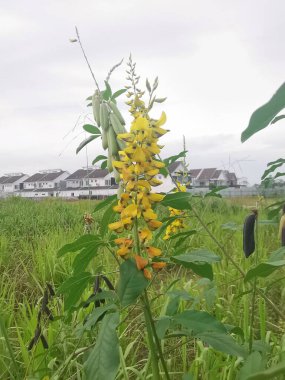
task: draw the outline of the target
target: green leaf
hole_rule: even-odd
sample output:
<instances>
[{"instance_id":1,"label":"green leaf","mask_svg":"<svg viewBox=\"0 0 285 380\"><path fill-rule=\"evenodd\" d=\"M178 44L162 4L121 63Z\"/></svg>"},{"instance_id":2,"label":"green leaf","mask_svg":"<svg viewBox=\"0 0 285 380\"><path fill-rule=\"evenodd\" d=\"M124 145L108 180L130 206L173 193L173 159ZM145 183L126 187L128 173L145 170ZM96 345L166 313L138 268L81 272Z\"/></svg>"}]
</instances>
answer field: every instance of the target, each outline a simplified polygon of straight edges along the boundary
<instances>
[{"instance_id":1,"label":"green leaf","mask_svg":"<svg viewBox=\"0 0 285 380\"><path fill-rule=\"evenodd\" d=\"M118 295L121 303L123 307L133 304L142 293L149 283L147 279L144 277L143 272L138 270L135 263L132 259L128 259L120 265L120 277L118 287Z\"/></svg>"},{"instance_id":2,"label":"green leaf","mask_svg":"<svg viewBox=\"0 0 285 380\"><path fill-rule=\"evenodd\" d=\"M270 100L265 104L259 108L253 113L251 117L248 125L246 129L242 133L241 137L241 141L244 142L257 132L267 127L274 118L285 106L285 83L283 83Z\"/></svg>"},{"instance_id":3,"label":"green leaf","mask_svg":"<svg viewBox=\"0 0 285 380\"><path fill-rule=\"evenodd\" d=\"M120 362L119 347L119 343L116 331L116 329L119 323L119 313L112 313L105 316L100 327L99 333L96 340L96 344L94 348L91 352L84 366L85 371L86 375L86 380L111 380L115 379L119 366Z\"/></svg>"},{"instance_id":4,"label":"green leaf","mask_svg":"<svg viewBox=\"0 0 285 380\"><path fill-rule=\"evenodd\" d=\"M223 352L229 355L237 356L241 357L245 357L248 355L247 354L246 350L233 339L232 336L217 332L204 332L206 333L197 334L195 337L210 345L216 350Z\"/></svg>"},{"instance_id":5,"label":"green leaf","mask_svg":"<svg viewBox=\"0 0 285 380\"><path fill-rule=\"evenodd\" d=\"M158 103L162 103L168 98L166 97L162 98L155 98L154 102Z\"/></svg>"},{"instance_id":6,"label":"green leaf","mask_svg":"<svg viewBox=\"0 0 285 380\"><path fill-rule=\"evenodd\" d=\"M271 121L271 124L274 124L278 121L284 118L285 118L285 115L280 115L276 117Z\"/></svg>"},{"instance_id":7,"label":"green leaf","mask_svg":"<svg viewBox=\"0 0 285 380\"><path fill-rule=\"evenodd\" d=\"M196 250L192 252L173 256L171 258L172 261L183 266L183 267L192 269L197 275L208 278L208 279L213 280L213 272L212 268L210 264L216 262L220 261L220 257L216 255L209 251L201 249L202 250Z\"/></svg>"},{"instance_id":8,"label":"green leaf","mask_svg":"<svg viewBox=\"0 0 285 380\"><path fill-rule=\"evenodd\" d=\"M82 327L81 331L90 330L94 327L104 314L105 314L110 311L115 311L117 310L117 306L114 304L110 304L112 305L107 305L99 307L94 308L92 312L88 317L87 320Z\"/></svg>"},{"instance_id":9,"label":"green leaf","mask_svg":"<svg viewBox=\"0 0 285 380\"><path fill-rule=\"evenodd\" d=\"M151 86L148 79L146 77L146 87L149 93L151 92Z\"/></svg>"},{"instance_id":10,"label":"green leaf","mask_svg":"<svg viewBox=\"0 0 285 380\"><path fill-rule=\"evenodd\" d=\"M213 253L213 252L206 249L198 249L191 252L186 253L170 257L172 258L170 259L174 261L178 261L181 263L200 262L213 263L221 261L221 258Z\"/></svg>"},{"instance_id":11,"label":"green leaf","mask_svg":"<svg viewBox=\"0 0 285 380\"><path fill-rule=\"evenodd\" d=\"M214 188L210 191L205 194L204 197L217 197L222 198L222 195L218 192L229 187L225 186L218 186Z\"/></svg>"},{"instance_id":12,"label":"green leaf","mask_svg":"<svg viewBox=\"0 0 285 380\"><path fill-rule=\"evenodd\" d=\"M278 269L284 266L285 266L285 259L281 260L268 262L265 262L260 264L254 268L249 270L246 274L245 278L244 279L245 282L249 281L256 277L266 277L268 276Z\"/></svg>"},{"instance_id":13,"label":"green leaf","mask_svg":"<svg viewBox=\"0 0 285 380\"><path fill-rule=\"evenodd\" d=\"M78 152L80 151L89 143L99 137L101 135L93 135L91 136L90 136L86 139L80 143L80 144L76 150L76 154L80 153Z\"/></svg>"},{"instance_id":14,"label":"green leaf","mask_svg":"<svg viewBox=\"0 0 285 380\"><path fill-rule=\"evenodd\" d=\"M99 248L105 244L101 241L98 241L98 242L90 244L85 248L80 251L75 258L72 265L74 274L75 273L85 270L90 262L99 252Z\"/></svg>"},{"instance_id":15,"label":"green leaf","mask_svg":"<svg viewBox=\"0 0 285 380\"><path fill-rule=\"evenodd\" d=\"M169 327L171 322L171 318L168 316L162 316L156 321L155 326L156 332L159 339L163 339Z\"/></svg>"},{"instance_id":16,"label":"green leaf","mask_svg":"<svg viewBox=\"0 0 285 380\"><path fill-rule=\"evenodd\" d=\"M126 89L121 89L117 91L112 95L112 99L114 99L118 97L127 91Z\"/></svg>"},{"instance_id":17,"label":"green leaf","mask_svg":"<svg viewBox=\"0 0 285 380\"><path fill-rule=\"evenodd\" d=\"M99 155L92 161L92 165L93 165L98 162L104 160L105 160L108 158L104 155Z\"/></svg>"},{"instance_id":18,"label":"green leaf","mask_svg":"<svg viewBox=\"0 0 285 380\"><path fill-rule=\"evenodd\" d=\"M65 245L58 251L57 256L60 257L68 253L72 252L76 252L85 248L96 245L101 239L99 235L94 235L88 234L80 237L78 239L71 243Z\"/></svg>"},{"instance_id":19,"label":"green leaf","mask_svg":"<svg viewBox=\"0 0 285 380\"><path fill-rule=\"evenodd\" d=\"M172 207L180 210L191 209L190 201L192 200L192 195L191 193L183 192L176 192L178 193L168 194L164 197L164 199L159 203L167 207Z\"/></svg>"},{"instance_id":20,"label":"green leaf","mask_svg":"<svg viewBox=\"0 0 285 380\"><path fill-rule=\"evenodd\" d=\"M216 332L226 334L227 331L224 325L214 317L208 313L203 311L191 310L187 310L173 316L173 321L179 324L183 327L189 330L193 331L194 334L198 334L208 332Z\"/></svg>"},{"instance_id":21,"label":"green leaf","mask_svg":"<svg viewBox=\"0 0 285 380\"><path fill-rule=\"evenodd\" d=\"M94 125L86 124L84 126L83 124L83 129L89 133L97 135L97 134L100 135L101 135L101 131L96 127Z\"/></svg>"},{"instance_id":22,"label":"green leaf","mask_svg":"<svg viewBox=\"0 0 285 380\"><path fill-rule=\"evenodd\" d=\"M68 311L71 307L76 305L80 298L82 294L89 284L93 279L93 276L88 272L79 272L69 278L63 282L61 286L59 287L58 292L59 293L64 295L64 309Z\"/></svg>"},{"instance_id":23,"label":"green leaf","mask_svg":"<svg viewBox=\"0 0 285 380\"><path fill-rule=\"evenodd\" d=\"M174 162L178 160L178 159L184 157L182 158L186 157L186 155L188 151L184 150L186 151L181 151L179 154L167 157L168 158L163 159L164 164L165 162L166 167L167 167Z\"/></svg>"},{"instance_id":24,"label":"green leaf","mask_svg":"<svg viewBox=\"0 0 285 380\"><path fill-rule=\"evenodd\" d=\"M185 373L184 375L183 373L182 380L194 380L194 378L192 374L190 373Z\"/></svg>"},{"instance_id":25,"label":"green leaf","mask_svg":"<svg viewBox=\"0 0 285 380\"><path fill-rule=\"evenodd\" d=\"M105 199L101 201L95 206L94 211L95 212L99 211L100 210L110 204L114 202L114 201L117 197L117 195L115 194L111 196L110 196Z\"/></svg>"},{"instance_id":26,"label":"green leaf","mask_svg":"<svg viewBox=\"0 0 285 380\"><path fill-rule=\"evenodd\" d=\"M101 234L104 236L108 231L108 224L112 223L117 214L113 209L113 208L117 203L117 199L114 199L109 205L107 209L105 211L102 218L101 223Z\"/></svg>"},{"instance_id":27,"label":"green leaf","mask_svg":"<svg viewBox=\"0 0 285 380\"><path fill-rule=\"evenodd\" d=\"M282 247L278 249L270 254L267 261L269 262L283 260L285 259L285 247Z\"/></svg>"},{"instance_id":28,"label":"green leaf","mask_svg":"<svg viewBox=\"0 0 285 380\"><path fill-rule=\"evenodd\" d=\"M101 165L101 169L106 169L107 167L107 162L108 164L107 160L106 160L102 162Z\"/></svg>"},{"instance_id":29,"label":"green leaf","mask_svg":"<svg viewBox=\"0 0 285 380\"><path fill-rule=\"evenodd\" d=\"M271 173L273 172L279 167L283 165L285 160L281 159L280 158L279 162L277 162L273 164L266 170L264 172L261 178L263 180ZM269 166L268 164L267 166Z\"/></svg>"},{"instance_id":30,"label":"green leaf","mask_svg":"<svg viewBox=\"0 0 285 380\"><path fill-rule=\"evenodd\" d=\"M258 372L247 377L246 380L260 380L277 379L277 376L280 375L284 375L285 371L285 362L282 362L277 365L263 371L259 372Z\"/></svg>"}]
</instances>

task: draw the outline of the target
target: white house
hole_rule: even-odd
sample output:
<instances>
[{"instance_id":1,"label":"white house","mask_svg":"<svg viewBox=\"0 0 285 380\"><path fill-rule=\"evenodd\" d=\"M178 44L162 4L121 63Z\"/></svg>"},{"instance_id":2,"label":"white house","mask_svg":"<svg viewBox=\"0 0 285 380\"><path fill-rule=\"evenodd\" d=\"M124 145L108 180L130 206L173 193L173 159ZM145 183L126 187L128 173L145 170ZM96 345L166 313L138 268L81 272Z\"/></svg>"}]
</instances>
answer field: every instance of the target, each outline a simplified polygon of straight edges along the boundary
<instances>
[{"instance_id":1,"label":"white house","mask_svg":"<svg viewBox=\"0 0 285 380\"><path fill-rule=\"evenodd\" d=\"M65 178L69 175L69 173L60 169L52 169L40 171L29 177L23 182L23 187L21 190L17 191L17 195L22 197L33 198L39 198L53 196L58 196L60 191L62 187L65 183L63 182Z\"/></svg>"},{"instance_id":2,"label":"white house","mask_svg":"<svg viewBox=\"0 0 285 380\"><path fill-rule=\"evenodd\" d=\"M105 169L101 169L94 167L80 169L68 176L65 180L65 188L61 189L59 196L67 198L77 198L75 197L85 198L90 197L94 199L100 199L117 193L118 186L115 181L113 174L108 172L109 171Z\"/></svg>"},{"instance_id":3,"label":"white house","mask_svg":"<svg viewBox=\"0 0 285 380\"><path fill-rule=\"evenodd\" d=\"M8 174L4 174L4 176L0 177L0 196L5 197L9 195L13 195L14 193L22 188L23 188L23 183L28 177L28 175L21 173L10 173Z\"/></svg>"},{"instance_id":4,"label":"white house","mask_svg":"<svg viewBox=\"0 0 285 380\"><path fill-rule=\"evenodd\" d=\"M155 187L153 187L153 191L158 193L162 192L163 193L167 193L174 189L175 189L176 186L173 182L172 177L175 181L179 181L181 183L187 183L189 180L189 176L187 170L184 166L184 163L181 161L178 161L174 162L168 166L168 171L170 172L171 176L164 177L162 174L157 174L156 178L164 182L160 185Z\"/></svg>"},{"instance_id":5,"label":"white house","mask_svg":"<svg viewBox=\"0 0 285 380\"><path fill-rule=\"evenodd\" d=\"M235 174L226 170L219 170L215 168L206 168L204 169L190 169L189 173L191 185L193 187L203 187L218 186L222 186L237 187L237 178Z\"/></svg>"}]
</instances>

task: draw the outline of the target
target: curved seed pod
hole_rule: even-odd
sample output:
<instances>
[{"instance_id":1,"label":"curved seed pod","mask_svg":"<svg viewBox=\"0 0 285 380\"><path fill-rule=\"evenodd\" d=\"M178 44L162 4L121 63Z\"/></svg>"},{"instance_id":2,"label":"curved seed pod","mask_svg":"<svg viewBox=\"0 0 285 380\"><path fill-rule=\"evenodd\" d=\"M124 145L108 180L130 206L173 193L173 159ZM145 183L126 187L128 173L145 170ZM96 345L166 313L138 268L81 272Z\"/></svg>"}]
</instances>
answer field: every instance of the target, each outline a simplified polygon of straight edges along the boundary
<instances>
[{"instance_id":1,"label":"curved seed pod","mask_svg":"<svg viewBox=\"0 0 285 380\"><path fill-rule=\"evenodd\" d=\"M100 276L96 276L94 283L93 290L93 294L96 295L100 288Z\"/></svg>"},{"instance_id":2,"label":"curved seed pod","mask_svg":"<svg viewBox=\"0 0 285 380\"><path fill-rule=\"evenodd\" d=\"M102 277L105 282L107 286L110 290L115 290L114 287L111 282L107 277L103 275Z\"/></svg>"},{"instance_id":3,"label":"curved seed pod","mask_svg":"<svg viewBox=\"0 0 285 380\"><path fill-rule=\"evenodd\" d=\"M107 131L108 144L108 148L111 153L112 156L116 156L119 150L119 145L118 147L116 135L113 129L114 128L109 128Z\"/></svg>"},{"instance_id":4,"label":"curved seed pod","mask_svg":"<svg viewBox=\"0 0 285 380\"><path fill-rule=\"evenodd\" d=\"M98 94L98 91L95 91L94 95L92 97L92 103L93 115L96 122L99 127L101 126L100 117L100 98Z\"/></svg>"},{"instance_id":5,"label":"curved seed pod","mask_svg":"<svg viewBox=\"0 0 285 380\"><path fill-rule=\"evenodd\" d=\"M254 252L255 248L255 237L254 228L257 215L254 211L254 213L250 215L245 219L243 231L243 248L246 258L247 258Z\"/></svg>"},{"instance_id":6,"label":"curved seed pod","mask_svg":"<svg viewBox=\"0 0 285 380\"><path fill-rule=\"evenodd\" d=\"M28 346L28 350L30 351L33 347L35 343L35 338L33 337Z\"/></svg>"},{"instance_id":7,"label":"curved seed pod","mask_svg":"<svg viewBox=\"0 0 285 380\"><path fill-rule=\"evenodd\" d=\"M125 133L126 132L126 128L125 127L120 121L116 115L115 113L110 113L110 120L114 130L117 136L117 134Z\"/></svg>"},{"instance_id":8,"label":"curved seed pod","mask_svg":"<svg viewBox=\"0 0 285 380\"><path fill-rule=\"evenodd\" d=\"M121 113L116 105L116 104L111 101L108 102L110 103L108 103L111 109L117 117L119 120L121 124L125 125L125 121Z\"/></svg>"},{"instance_id":9,"label":"curved seed pod","mask_svg":"<svg viewBox=\"0 0 285 380\"><path fill-rule=\"evenodd\" d=\"M101 125L103 129L108 130L109 128L109 112L108 107L106 103L101 103L100 108L100 119Z\"/></svg>"},{"instance_id":10,"label":"curved seed pod","mask_svg":"<svg viewBox=\"0 0 285 380\"><path fill-rule=\"evenodd\" d=\"M113 159L109 148L108 152L107 167L108 171L111 173L113 171L113 167L112 163Z\"/></svg>"},{"instance_id":11,"label":"curved seed pod","mask_svg":"<svg viewBox=\"0 0 285 380\"><path fill-rule=\"evenodd\" d=\"M51 284L48 283L46 284L48 289L51 296L55 296L55 292Z\"/></svg>"},{"instance_id":12,"label":"curved seed pod","mask_svg":"<svg viewBox=\"0 0 285 380\"><path fill-rule=\"evenodd\" d=\"M42 298L42 303L41 310L44 310L48 303L48 293L47 288L44 292L43 299Z\"/></svg>"},{"instance_id":13,"label":"curved seed pod","mask_svg":"<svg viewBox=\"0 0 285 380\"><path fill-rule=\"evenodd\" d=\"M102 129L102 135L101 133L102 139L102 146L104 150L108 149L108 145L107 132L105 129Z\"/></svg>"},{"instance_id":14,"label":"curved seed pod","mask_svg":"<svg viewBox=\"0 0 285 380\"><path fill-rule=\"evenodd\" d=\"M40 339L41 337L42 344L44 348L44 349L48 349L49 348L46 338L45 339L44 335L41 334Z\"/></svg>"}]
</instances>

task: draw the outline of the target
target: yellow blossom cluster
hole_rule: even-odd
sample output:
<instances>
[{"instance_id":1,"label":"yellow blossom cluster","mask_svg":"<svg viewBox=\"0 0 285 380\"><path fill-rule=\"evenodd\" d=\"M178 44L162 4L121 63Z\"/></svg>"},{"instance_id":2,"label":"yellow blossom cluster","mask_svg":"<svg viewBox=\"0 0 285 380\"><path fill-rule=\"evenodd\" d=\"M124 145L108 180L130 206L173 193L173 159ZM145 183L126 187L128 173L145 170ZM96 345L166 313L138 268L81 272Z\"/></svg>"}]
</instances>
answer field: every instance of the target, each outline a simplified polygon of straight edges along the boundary
<instances>
[{"instance_id":1,"label":"yellow blossom cluster","mask_svg":"<svg viewBox=\"0 0 285 380\"><path fill-rule=\"evenodd\" d=\"M180 232L181 230L185 228L185 224L183 216L184 214L184 211L169 207L170 215L170 217L177 217L171 224L167 226L165 235L164 235L163 239L168 241L170 237L175 234ZM186 186L181 184L177 181L177 187L175 191L184 192L186 192Z\"/></svg>"},{"instance_id":2,"label":"yellow blossom cluster","mask_svg":"<svg viewBox=\"0 0 285 380\"><path fill-rule=\"evenodd\" d=\"M119 221L109 224L109 229L118 233L126 231L134 231L133 237L122 237L114 240L118 247L117 254L124 258L134 257L138 269L143 271L146 278L151 279L153 269L159 269L165 266L165 262L151 261L162 254L160 249L149 244L152 238L152 232L162 225L153 209L153 205L158 202L162 201L164 196L160 194L151 192L152 188L161 184L162 182L156 178L160 168L164 167L164 163L156 159L155 156L160 153L161 147L158 143L158 139L168 131L161 127L166 121L166 114L162 113L161 118L157 120L150 119L143 105L145 104L139 99L134 100L143 107L131 106L131 112L133 119L129 133L118 134L116 137L126 143L125 149L119 152L120 161L113 161L113 165L120 175L121 182L123 189L118 202L114 209L120 216Z\"/></svg>"}]
</instances>

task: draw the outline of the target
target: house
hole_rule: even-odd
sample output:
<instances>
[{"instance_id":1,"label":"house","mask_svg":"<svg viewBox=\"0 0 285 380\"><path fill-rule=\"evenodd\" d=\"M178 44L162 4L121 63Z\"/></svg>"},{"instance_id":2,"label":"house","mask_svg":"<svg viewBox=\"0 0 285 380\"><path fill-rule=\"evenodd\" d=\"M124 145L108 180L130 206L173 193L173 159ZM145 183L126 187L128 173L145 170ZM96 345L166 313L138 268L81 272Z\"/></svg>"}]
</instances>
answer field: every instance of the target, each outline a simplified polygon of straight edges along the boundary
<instances>
[{"instance_id":1,"label":"house","mask_svg":"<svg viewBox=\"0 0 285 380\"><path fill-rule=\"evenodd\" d=\"M157 174L156 178L164 182L160 185L153 188L153 191L159 193L159 192L166 193L170 192L172 190L176 187L174 182L172 180L177 181L181 183L188 183L189 181L189 175L182 161L178 161L171 163L167 168L171 175L171 176L164 177L162 174Z\"/></svg>"},{"instance_id":2,"label":"house","mask_svg":"<svg viewBox=\"0 0 285 380\"><path fill-rule=\"evenodd\" d=\"M51 169L47 170L40 171L29 177L23 182L23 187L21 190L17 191L17 195L24 197L31 198L38 198L54 196L59 196L59 193L63 186L65 185L64 180L69 174L68 172L60 169Z\"/></svg>"},{"instance_id":3,"label":"house","mask_svg":"<svg viewBox=\"0 0 285 380\"><path fill-rule=\"evenodd\" d=\"M75 197L86 198L90 197L94 199L100 199L117 193L118 186L115 181L114 175L110 173L105 169L101 169L94 167L90 167L77 170L65 179L65 188L60 191L59 195L60 197L71 198Z\"/></svg>"},{"instance_id":4,"label":"house","mask_svg":"<svg viewBox=\"0 0 285 380\"><path fill-rule=\"evenodd\" d=\"M28 177L28 175L21 173L10 173L8 174L4 174L4 176L0 177L0 196L4 197L8 195L13 195L15 191L17 191L23 188L23 183Z\"/></svg>"},{"instance_id":5,"label":"house","mask_svg":"<svg viewBox=\"0 0 285 380\"><path fill-rule=\"evenodd\" d=\"M226 170L221 170L214 168L207 168L203 169L190 169L189 173L191 185L193 187L201 187L222 186L237 187L237 178L235 174Z\"/></svg>"}]
</instances>

